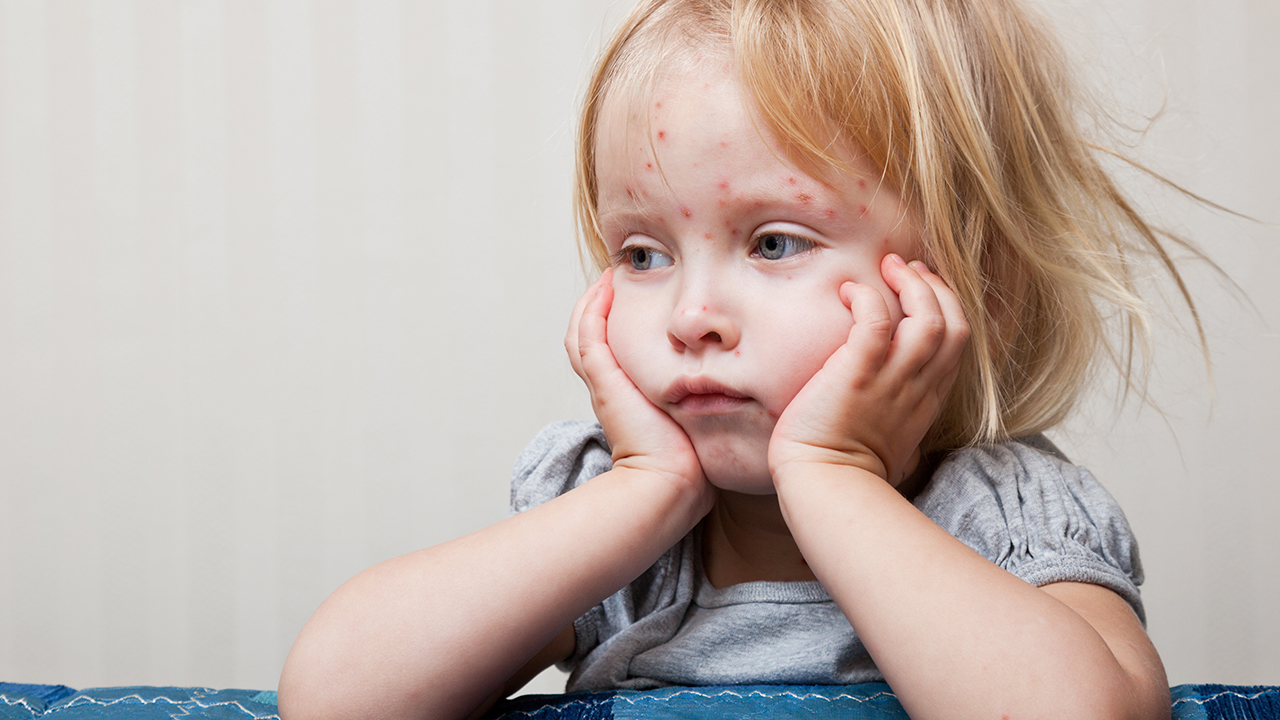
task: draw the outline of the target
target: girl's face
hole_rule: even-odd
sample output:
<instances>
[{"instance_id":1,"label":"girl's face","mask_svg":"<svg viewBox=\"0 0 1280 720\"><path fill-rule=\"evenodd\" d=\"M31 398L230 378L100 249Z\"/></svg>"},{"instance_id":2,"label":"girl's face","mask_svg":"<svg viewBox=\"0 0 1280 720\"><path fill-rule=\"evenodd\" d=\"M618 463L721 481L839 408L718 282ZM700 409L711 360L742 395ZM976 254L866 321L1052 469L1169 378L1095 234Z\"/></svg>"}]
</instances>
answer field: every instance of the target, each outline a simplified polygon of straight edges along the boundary
<instances>
[{"instance_id":1,"label":"girl's face","mask_svg":"<svg viewBox=\"0 0 1280 720\"><path fill-rule=\"evenodd\" d=\"M608 340L620 366L649 400L669 414L689 435L709 482L722 489L755 494L774 492L767 464L767 447L776 420L795 395L848 336L853 317L838 295L841 284L851 280L880 290L896 323L903 316L898 300L879 274L881 258L894 251L910 262L918 252L914 226L899 193L880 181L880 173L856 155L849 157L854 170L827 186L793 166L748 110L728 60L704 59L686 72L659 82L644 108L614 96L605 102L597 135L598 210L607 250L615 256L614 301L608 320Z\"/></svg>"}]
</instances>

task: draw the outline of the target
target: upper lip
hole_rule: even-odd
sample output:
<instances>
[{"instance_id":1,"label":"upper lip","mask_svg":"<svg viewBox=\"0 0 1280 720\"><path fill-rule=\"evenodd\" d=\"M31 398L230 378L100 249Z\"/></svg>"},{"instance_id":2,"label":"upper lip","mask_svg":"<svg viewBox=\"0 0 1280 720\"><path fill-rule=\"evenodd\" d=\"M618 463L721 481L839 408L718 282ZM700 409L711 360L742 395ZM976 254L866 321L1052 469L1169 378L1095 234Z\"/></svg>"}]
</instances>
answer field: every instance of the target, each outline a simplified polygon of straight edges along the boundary
<instances>
[{"instance_id":1,"label":"upper lip","mask_svg":"<svg viewBox=\"0 0 1280 720\"><path fill-rule=\"evenodd\" d=\"M693 395L721 395L732 398L749 399L749 395L730 388L712 379L704 377L683 377L676 380L663 395L663 399L669 403L676 404Z\"/></svg>"}]
</instances>

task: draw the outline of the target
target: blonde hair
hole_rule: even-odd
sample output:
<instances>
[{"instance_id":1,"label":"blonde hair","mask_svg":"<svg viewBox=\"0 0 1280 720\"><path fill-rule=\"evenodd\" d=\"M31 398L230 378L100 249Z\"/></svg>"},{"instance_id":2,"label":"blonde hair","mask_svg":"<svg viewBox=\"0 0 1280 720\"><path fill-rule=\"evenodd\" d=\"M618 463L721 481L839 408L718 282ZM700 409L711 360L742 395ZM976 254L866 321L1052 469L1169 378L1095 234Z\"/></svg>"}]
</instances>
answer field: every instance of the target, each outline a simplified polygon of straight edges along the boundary
<instances>
[{"instance_id":1,"label":"blonde hair","mask_svg":"<svg viewBox=\"0 0 1280 720\"><path fill-rule=\"evenodd\" d=\"M1061 422L1075 405L1098 355L1109 356L1132 387L1135 354L1144 357L1149 343L1148 308L1134 286L1143 261L1152 259L1171 276L1200 330L1199 316L1166 246L1171 242L1203 257L1182 239L1161 233L1136 211L1103 167L1099 156L1119 156L1090 141L1078 124L1085 107L1060 48L1042 22L1020 0L641 0L606 48L589 87L581 115L575 205L584 254L601 270L609 263L596 216L595 143L601 109L609 93L650 83L673 51L696 47L730 50L741 82L767 127L798 165L818 177L843 170L841 148L857 143L921 219L922 258L950 283L963 305L972 332L960 373L924 445L927 451L1038 433Z\"/></svg>"}]
</instances>

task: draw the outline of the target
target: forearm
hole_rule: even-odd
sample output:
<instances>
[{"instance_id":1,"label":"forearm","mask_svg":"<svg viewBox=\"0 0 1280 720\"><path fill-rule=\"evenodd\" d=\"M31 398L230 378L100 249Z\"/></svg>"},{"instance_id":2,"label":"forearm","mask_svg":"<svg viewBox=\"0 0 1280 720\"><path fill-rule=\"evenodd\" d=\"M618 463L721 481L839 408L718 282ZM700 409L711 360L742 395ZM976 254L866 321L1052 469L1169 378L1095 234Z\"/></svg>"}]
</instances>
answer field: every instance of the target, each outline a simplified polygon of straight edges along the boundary
<instances>
[{"instance_id":1,"label":"forearm","mask_svg":"<svg viewBox=\"0 0 1280 720\"><path fill-rule=\"evenodd\" d=\"M483 530L445 544L392 559L358 574L327 599L304 628L291 651L280 682L282 716L289 718L463 718L502 685L520 667L582 613L635 578L694 526L708 508L696 490L617 468L552 501Z\"/></svg>"},{"instance_id":2,"label":"forearm","mask_svg":"<svg viewBox=\"0 0 1280 720\"><path fill-rule=\"evenodd\" d=\"M849 468L806 466L778 476L779 498L787 522L815 574L849 618L874 660L913 717L1150 717L1159 712L1164 675L1136 666L1135 654L1114 651L1090 623L1062 602L991 564L933 523L879 477ZM1168 714L1167 693L1162 713Z\"/></svg>"}]
</instances>

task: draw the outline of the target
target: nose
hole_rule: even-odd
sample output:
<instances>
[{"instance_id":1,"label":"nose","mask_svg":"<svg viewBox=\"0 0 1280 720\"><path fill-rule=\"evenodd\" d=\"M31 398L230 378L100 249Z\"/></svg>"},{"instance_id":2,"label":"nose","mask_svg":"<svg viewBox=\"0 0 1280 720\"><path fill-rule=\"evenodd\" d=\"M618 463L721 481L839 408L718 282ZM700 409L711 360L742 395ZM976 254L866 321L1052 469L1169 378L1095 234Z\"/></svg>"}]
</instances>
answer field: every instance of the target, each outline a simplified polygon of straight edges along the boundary
<instances>
[{"instance_id":1,"label":"nose","mask_svg":"<svg viewBox=\"0 0 1280 720\"><path fill-rule=\"evenodd\" d=\"M687 350L698 351L710 349L729 350L735 348L740 339L740 327L730 311L731 302L729 288L684 288L673 310L668 327L668 340L679 353Z\"/></svg>"}]
</instances>

